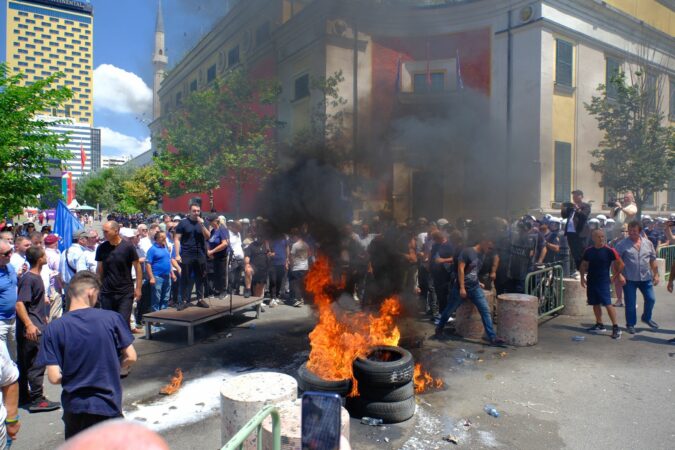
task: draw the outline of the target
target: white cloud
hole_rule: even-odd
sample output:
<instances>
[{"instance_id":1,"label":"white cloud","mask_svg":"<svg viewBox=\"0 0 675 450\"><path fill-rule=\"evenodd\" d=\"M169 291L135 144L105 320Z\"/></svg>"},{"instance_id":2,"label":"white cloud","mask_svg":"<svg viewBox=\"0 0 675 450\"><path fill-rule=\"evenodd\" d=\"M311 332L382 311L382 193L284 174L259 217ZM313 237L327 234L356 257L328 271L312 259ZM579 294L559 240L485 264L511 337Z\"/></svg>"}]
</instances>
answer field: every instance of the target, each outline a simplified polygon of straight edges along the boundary
<instances>
[{"instance_id":1,"label":"white cloud","mask_svg":"<svg viewBox=\"0 0 675 450\"><path fill-rule=\"evenodd\" d=\"M101 138L102 154L106 156L119 156L130 155L134 157L150 149L151 147L151 140L149 136L141 139L118 132L106 127L101 127Z\"/></svg>"},{"instance_id":2,"label":"white cloud","mask_svg":"<svg viewBox=\"0 0 675 450\"><path fill-rule=\"evenodd\" d=\"M94 70L94 105L97 110L109 110L116 113L133 114L140 118L144 116L150 119L152 107L152 91L138 75L109 64L102 64Z\"/></svg>"}]
</instances>

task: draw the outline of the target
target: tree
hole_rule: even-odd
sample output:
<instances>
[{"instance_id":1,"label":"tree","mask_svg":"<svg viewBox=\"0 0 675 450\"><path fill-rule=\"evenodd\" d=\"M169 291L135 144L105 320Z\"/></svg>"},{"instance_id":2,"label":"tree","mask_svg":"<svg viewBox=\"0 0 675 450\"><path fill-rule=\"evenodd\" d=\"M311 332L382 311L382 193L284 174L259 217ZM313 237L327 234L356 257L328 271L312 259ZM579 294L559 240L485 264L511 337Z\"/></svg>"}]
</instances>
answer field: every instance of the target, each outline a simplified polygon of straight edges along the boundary
<instances>
[{"instance_id":1,"label":"tree","mask_svg":"<svg viewBox=\"0 0 675 450\"><path fill-rule=\"evenodd\" d=\"M161 173L155 165L144 166L133 171L130 178L123 182L123 189L124 197L122 203L126 209L131 209L132 213L141 212L147 214L159 211L158 205L162 191L162 182Z\"/></svg>"},{"instance_id":2,"label":"tree","mask_svg":"<svg viewBox=\"0 0 675 450\"><path fill-rule=\"evenodd\" d=\"M159 155L154 159L164 175L166 193L173 197L188 193L207 192L213 209L213 191L219 187L223 178L233 180L237 191L235 214L239 216L242 186L248 177L263 178L271 172L277 163L272 131L275 124L274 105L280 91L277 83L263 80L251 80L244 70L240 69L229 73L223 78L218 78L206 89L194 92L187 97L184 105L163 119L163 130L159 138Z\"/></svg>"},{"instance_id":3,"label":"tree","mask_svg":"<svg viewBox=\"0 0 675 450\"><path fill-rule=\"evenodd\" d=\"M648 78L643 70L637 69L634 74L634 79L629 83L624 72L620 72L612 79L609 88L612 95L608 97L608 86L601 84L598 88L602 95L597 97L593 96L590 104L585 104L586 109L597 119L599 128L605 134L598 147L590 153L598 160L590 167L601 175L601 186L614 192L632 191L640 214L646 199L654 193L665 189L675 167L675 129L671 126L664 126L664 116L661 110L662 91L653 78Z\"/></svg>"},{"instance_id":4,"label":"tree","mask_svg":"<svg viewBox=\"0 0 675 450\"><path fill-rule=\"evenodd\" d=\"M123 181L126 175L126 169L119 167L114 167L100 170L82 177L77 183L76 188L76 196L81 200L91 205L97 205L104 210L113 211L118 211L123 198Z\"/></svg>"},{"instance_id":5,"label":"tree","mask_svg":"<svg viewBox=\"0 0 675 450\"><path fill-rule=\"evenodd\" d=\"M39 199L57 196L60 189L48 176L55 169L59 169L62 161L71 158L71 153L63 148L68 141L68 136L52 131L47 127L67 122L64 120L50 120L38 117L38 114L58 108L72 96L72 92L66 87L52 87L63 74L57 73L38 81L31 85L22 86L23 73L12 75L4 62L0 66L0 174L0 213L7 215L15 215L21 213L23 207L31 205L35 206L39 205Z\"/></svg>"}]
</instances>

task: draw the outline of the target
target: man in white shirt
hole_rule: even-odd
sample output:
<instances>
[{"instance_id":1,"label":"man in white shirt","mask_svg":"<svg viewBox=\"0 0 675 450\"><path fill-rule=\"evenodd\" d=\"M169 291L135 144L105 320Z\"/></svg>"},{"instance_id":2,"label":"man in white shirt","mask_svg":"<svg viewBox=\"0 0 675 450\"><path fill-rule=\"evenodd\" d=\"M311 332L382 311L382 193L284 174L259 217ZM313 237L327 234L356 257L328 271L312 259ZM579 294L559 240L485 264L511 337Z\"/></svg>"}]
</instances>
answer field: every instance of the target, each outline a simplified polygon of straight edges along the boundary
<instances>
[{"instance_id":1,"label":"man in white shirt","mask_svg":"<svg viewBox=\"0 0 675 450\"><path fill-rule=\"evenodd\" d=\"M59 269L63 283L63 287L65 298L65 303L64 311L68 311L69 305L69 299L67 293L67 287L74 274L80 271L88 270L87 266L85 253L88 240L88 232L82 228L73 232L72 238L74 243L61 254Z\"/></svg>"},{"instance_id":2,"label":"man in white shirt","mask_svg":"<svg viewBox=\"0 0 675 450\"><path fill-rule=\"evenodd\" d=\"M17 367L14 362L10 359L6 346L0 346L0 448L6 448L7 437L15 439L21 426L19 421L18 408L19 389L18 384L19 372Z\"/></svg>"},{"instance_id":3,"label":"man in white shirt","mask_svg":"<svg viewBox=\"0 0 675 450\"><path fill-rule=\"evenodd\" d=\"M14 252L11 257L10 262L19 278L30 269L30 265L26 258L26 251L31 247L31 243L30 239L24 236L17 236L15 240L14 247Z\"/></svg>"},{"instance_id":4,"label":"man in white shirt","mask_svg":"<svg viewBox=\"0 0 675 450\"><path fill-rule=\"evenodd\" d=\"M44 243L47 260L45 267L49 276L48 281L45 285L46 296L50 306L50 312L48 318L50 322L55 318L60 317L62 312L62 296L61 291L62 282L59 270L61 253L58 248L59 237L55 234L50 234L44 237Z\"/></svg>"}]
</instances>

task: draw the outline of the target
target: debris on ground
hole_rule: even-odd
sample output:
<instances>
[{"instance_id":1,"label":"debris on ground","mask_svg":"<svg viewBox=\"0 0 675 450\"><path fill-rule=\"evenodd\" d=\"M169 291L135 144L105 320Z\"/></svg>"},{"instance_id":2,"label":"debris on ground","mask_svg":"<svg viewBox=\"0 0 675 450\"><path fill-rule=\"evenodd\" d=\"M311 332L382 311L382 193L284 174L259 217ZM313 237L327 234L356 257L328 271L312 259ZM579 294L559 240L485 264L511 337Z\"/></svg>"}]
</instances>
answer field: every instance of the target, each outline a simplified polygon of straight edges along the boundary
<instances>
[{"instance_id":1,"label":"debris on ground","mask_svg":"<svg viewBox=\"0 0 675 450\"><path fill-rule=\"evenodd\" d=\"M585 336L581 336L577 335L572 337L572 341L577 342L582 342L586 340Z\"/></svg>"},{"instance_id":2,"label":"debris on ground","mask_svg":"<svg viewBox=\"0 0 675 450\"><path fill-rule=\"evenodd\" d=\"M389 441L391 440L387 437L384 437L384 441L387 443L391 442Z\"/></svg>"},{"instance_id":3,"label":"debris on ground","mask_svg":"<svg viewBox=\"0 0 675 450\"><path fill-rule=\"evenodd\" d=\"M497 418L501 415L500 414L497 410L494 405L488 404L487 403L484 407L484 411L489 415L493 417Z\"/></svg>"},{"instance_id":4,"label":"debris on ground","mask_svg":"<svg viewBox=\"0 0 675 450\"><path fill-rule=\"evenodd\" d=\"M361 424L372 426L378 426L383 424L383 420L378 418L373 418L365 416L361 419Z\"/></svg>"},{"instance_id":5,"label":"debris on ground","mask_svg":"<svg viewBox=\"0 0 675 450\"><path fill-rule=\"evenodd\" d=\"M472 423L467 419L465 419L462 424L463 427L468 428L472 426Z\"/></svg>"},{"instance_id":6,"label":"debris on ground","mask_svg":"<svg viewBox=\"0 0 675 450\"><path fill-rule=\"evenodd\" d=\"M159 393L163 395L171 395L179 390L182 384L183 380L183 374L181 369L177 368L174 375L171 380L171 382L162 388Z\"/></svg>"},{"instance_id":7,"label":"debris on ground","mask_svg":"<svg viewBox=\"0 0 675 450\"><path fill-rule=\"evenodd\" d=\"M444 440L451 443L456 444L456 445L459 444L459 440L456 436L452 435L446 435L448 436L444 436L443 439Z\"/></svg>"},{"instance_id":8,"label":"debris on ground","mask_svg":"<svg viewBox=\"0 0 675 450\"><path fill-rule=\"evenodd\" d=\"M499 353L498 352L498 356L501 358L505 358L508 354L507 352L503 351Z\"/></svg>"}]
</instances>

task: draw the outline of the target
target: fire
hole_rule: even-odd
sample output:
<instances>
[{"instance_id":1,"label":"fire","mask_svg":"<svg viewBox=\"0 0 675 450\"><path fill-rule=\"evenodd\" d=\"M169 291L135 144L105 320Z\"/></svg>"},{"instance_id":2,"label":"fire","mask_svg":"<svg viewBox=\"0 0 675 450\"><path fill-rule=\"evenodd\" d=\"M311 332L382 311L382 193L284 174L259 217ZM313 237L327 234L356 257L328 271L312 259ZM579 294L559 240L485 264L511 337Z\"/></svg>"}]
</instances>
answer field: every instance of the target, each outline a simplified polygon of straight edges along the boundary
<instances>
[{"instance_id":1,"label":"fire","mask_svg":"<svg viewBox=\"0 0 675 450\"><path fill-rule=\"evenodd\" d=\"M172 378L170 383L165 386L160 390L160 394L167 395L171 395L178 391L182 384L183 378L183 374L181 368L177 368L173 377Z\"/></svg>"},{"instance_id":2,"label":"fire","mask_svg":"<svg viewBox=\"0 0 675 450\"><path fill-rule=\"evenodd\" d=\"M314 302L319 314L319 321L315 328L309 335L311 348L307 368L318 376L326 380L341 380L351 378L353 387L349 396L359 396L357 383L353 376L352 363L358 356L364 356L372 346L381 345L397 346L400 339L400 332L396 324L396 319L401 313L401 304L397 298L388 298L382 304L378 315L369 314L362 312L337 314L333 307L333 300L330 290L333 281L330 264L326 258L320 256L307 275L305 284L306 290L314 296ZM431 382L442 385L442 381L435 382L433 378L418 391L418 368L421 374L421 367L418 363L415 369L415 378L416 392L422 392Z\"/></svg>"},{"instance_id":3,"label":"fire","mask_svg":"<svg viewBox=\"0 0 675 450\"><path fill-rule=\"evenodd\" d=\"M439 389L443 386L443 381L439 378L435 379L427 372L423 369L420 363L416 363L414 367L414 373L413 378L415 386L415 393L421 393L432 387Z\"/></svg>"}]
</instances>

